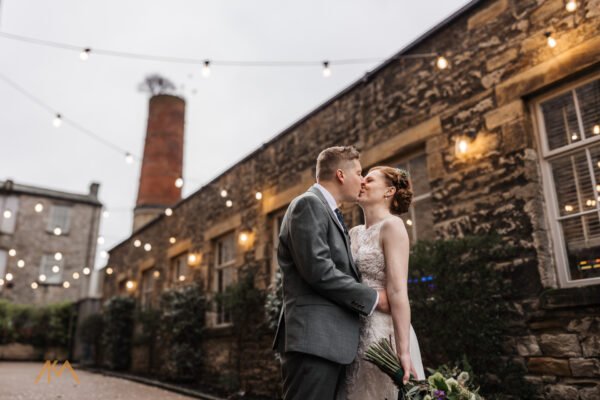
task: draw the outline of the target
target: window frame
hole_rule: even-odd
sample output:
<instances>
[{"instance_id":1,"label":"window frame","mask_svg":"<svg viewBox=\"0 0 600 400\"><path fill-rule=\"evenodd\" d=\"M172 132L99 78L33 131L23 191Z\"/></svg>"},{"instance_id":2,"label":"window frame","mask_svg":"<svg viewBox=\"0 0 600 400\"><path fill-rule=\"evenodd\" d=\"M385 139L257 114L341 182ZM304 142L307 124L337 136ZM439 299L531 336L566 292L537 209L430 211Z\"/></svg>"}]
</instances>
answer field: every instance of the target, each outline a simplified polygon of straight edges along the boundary
<instances>
[{"instance_id":1,"label":"window frame","mask_svg":"<svg viewBox=\"0 0 600 400\"><path fill-rule=\"evenodd\" d=\"M237 247L236 234L235 229L217 237L213 241L214 251L213 274L211 287L213 294L217 295L225 292L228 286L223 286L220 292L218 280L219 274L226 269L231 269L231 285L235 283L235 267L237 260ZM233 322L231 318L231 314L229 314L229 318L227 318L227 311L223 306L222 310L216 301L215 304L213 326L218 328L232 326ZM220 253L219 244L230 237L233 242L233 251L232 258L222 263L219 263L219 259Z\"/></svg>"},{"instance_id":2,"label":"window frame","mask_svg":"<svg viewBox=\"0 0 600 400\"><path fill-rule=\"evenodd\" d=\"M52 204L49 211L48 218L48 222L46 227L46 231L53 234L55 228L61 228L61 236L69 234L71 226L72 212L73 206L62 204ZM57 208L62 208L67 210L67 216L65 226L60 226L53 224L54 220L55 213Z\"/></svg>"},{"instance_id":3,"label":"window frame","mask_svg":"<svg viewBox=\"0 0 600 400\"><path fill-rule=\"evenodd\" d=\"M545 209L550 235L552 242L554 265L560 287L566 288L587 286L600 284L600 277L577 279L570 279L566 242L560 224L561 219L551 163L555 159L600 144L600 135L573 143L550 151L541 103L565 93L571 92L577 88L586 84L600 79L600 73L597 72L583 78L573 81L549 91L531 100L530 107L538 147L541 151L539 157L543 192L545 200ZM580 129L582 124L579 104L574 99L576 106L575 111ZM594 183L595 178L593 172L590 177Z\"/></svg>"},{"instance_id":4,"label":"window frame","mask_svg":"<svg viewBox=\"0 0 600 400\"><path fill-rule=\"evenodd\" d=\"M40 261L39 270L36 280L39 285L53 286L56 285L62 285L64 281L64 276L65 260L64 255L61 260L54 260L54 254L50 253L44 253ZM49 268L51 269L53 265L58 265L60 269L60 273L56 274L50 270L53 275L59 275L59 278L57 282L49 281L50 275L43 268ZM42 282L39 279L39 277L42 273L46 276L46 280ZM45 260L51 260L51 262L47 263L50 267L46 267Z\"/></svg>"}]
</instances>

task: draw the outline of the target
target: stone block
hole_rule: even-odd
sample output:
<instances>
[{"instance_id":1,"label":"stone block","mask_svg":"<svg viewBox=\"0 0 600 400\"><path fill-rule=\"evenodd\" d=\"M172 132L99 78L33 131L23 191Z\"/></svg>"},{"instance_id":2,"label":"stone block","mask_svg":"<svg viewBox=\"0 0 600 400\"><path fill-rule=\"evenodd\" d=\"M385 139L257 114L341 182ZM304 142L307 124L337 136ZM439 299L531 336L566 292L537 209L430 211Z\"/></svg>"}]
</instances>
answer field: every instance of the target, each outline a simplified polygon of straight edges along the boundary
<instances>
[{"instance_id":1,"label":"stone block","mask_svg":"<svg viewBox=\"0 0 600 400\"><path fill-rule=\"evenodd\" d=\"M468 19L467 25L469 30L476 29L481 27L487 25L503 13L507 8L509 4L509 0L499 0L478 12Z\"/></svg>"},{"instance_id":2,"label":"stone block","mask_svg":"<svg viewBox=\"0 0 600 400\"><path fill-rule=\"evenodd\" d=\"M575 358L569 360L570 365L572 373L574 377L596 377L600 376L600 359L595 359Z\"/></svg>"},{"instance_id":3,"label":"stone block","mask_svg":"<svg viewBox=\"0 0 600 400\"><path fill-rule=\"evenodd\" d=\"M600 399L600 385L596 385L595 387L589 387L579 390L579 400L596 400Z\"/></svg>"},{"instance_id":4,"label":"stone block","mask_svg":"<svg viewBox=\"0 0 600 400\"><path fill-rule=\"evenodd\" d=\"M550 385L546 387L544 395L544 400L558 400L573 399L577 399L578 395L578 391L576 387L560 384L555 385Z\"/></svg>"},{"instance_id":5,"label":"stone block","mask_svg":"<svg viewBox=\"0 0 600 400\"><path fill-rule=\"evenodd\" d=\"M600 336L595 334L585 338L582 342L582 347L584 357L600 357Z\"/></svg>"},{"instance_id":6,"label":"stone block","mask_svg":"<svg viewBox=\"0 0 600 400\"><path fill-rule=\"evenodd\" d=\"M534 373L543 375L560 376L570 376L571 373L568 360L563 359L559 359L548 357L533 357L528 360L527 366L530 373Z\"/></svg>"},{"instance_id":7,"label":"stone block","mask_svg":"<svg viewBox=\"0 0 600 400\"><path fill-rule=\"evenodd\" d=\"M581 356L582 352L580 344L577 335L573 334L542 334L539 343L543 354L545 355L559 357L574 357Z\"/></svg>"},{"instance_id":8,"label":"stone block","mask_svg":"<svg viewBox=\"0 0 600 400\"><path fill-rule=\"evenodd\" d=\"M486 67L489 72L493 71L503 66L516 59L518 55L518 49L514 48L511 48L489 59L486 63Z\"/></svg>"},{"instance_id":9,"label":"stone block","mask_svg":"<svg viewBox=\"0 0 600 400\"><path fill-rule=\"evenodd\" d=\"M524 357L541 355L542 354L537 340L535 336L531 335L529 336L521 337L517 339L517 350L518 354Z\"/></svg>"},{"instance_id":10,"label":"stone block","mask_svg":"<svg viewBox=\"0 0 600 400\"><path fill-rule=\"evenodd\" d=\"M519 99L512 102L501 107L495 109L489 112L484 115L486 126L490 130L503 125L514 121L519 119L523 117L525 112L524 107L523 101Z\"/></svg>"}]
</instances>

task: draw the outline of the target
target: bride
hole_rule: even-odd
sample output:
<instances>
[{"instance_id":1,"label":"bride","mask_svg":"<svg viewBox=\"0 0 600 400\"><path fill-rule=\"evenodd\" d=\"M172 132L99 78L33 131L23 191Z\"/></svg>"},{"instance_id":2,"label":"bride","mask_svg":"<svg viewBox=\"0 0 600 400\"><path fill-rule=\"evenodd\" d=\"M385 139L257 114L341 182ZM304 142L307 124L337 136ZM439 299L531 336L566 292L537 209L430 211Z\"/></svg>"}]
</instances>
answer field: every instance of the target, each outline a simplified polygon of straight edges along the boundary
<instances>
[{"instance_id":1,"label":"bride","mask_svg":"<svg viewBox=\"0 0 600 400\"><path fill-rule=\"evenodd\" d=\"M364 283L374 288L384 288L387 292L391 315L376 311L370 317L363 317L361 325L359 349L355 361L347 369L344 388L341 392L341 398L352 400L370 400L397 399L398 392L391 379L375 366L364 359L365 352L370 345L382 338L394 337L395 347L404 372L404 383L408 380L410 374L421 381L425 376L417 338L411 324L410 306L407 290L409 247L409 238L403 221L397 215L407 212L412 200L412 189L407 172L392 167L373 167L364 179L358 201L364 213L365 223L350 230L352 255L362 275Z\"/></svg>"}]
</instances>

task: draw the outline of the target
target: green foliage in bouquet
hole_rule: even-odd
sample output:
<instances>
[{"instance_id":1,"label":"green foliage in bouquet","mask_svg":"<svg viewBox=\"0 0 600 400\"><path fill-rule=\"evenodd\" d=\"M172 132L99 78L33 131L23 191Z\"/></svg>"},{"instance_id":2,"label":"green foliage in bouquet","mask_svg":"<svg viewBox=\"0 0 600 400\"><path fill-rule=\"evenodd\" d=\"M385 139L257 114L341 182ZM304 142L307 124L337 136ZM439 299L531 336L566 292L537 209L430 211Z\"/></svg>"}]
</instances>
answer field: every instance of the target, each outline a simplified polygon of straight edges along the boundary
<instances>
[{"instance_id":1,"label":"green foliage in bouquet","mask_svg":"<svg viewBox=\"0 0 600 400\"><path fill-rule=\"evenodd\" d=\"M168 291L162 294L160 305L161 311L159 340L166 352L166 359L164 365L164 371L168 379L175 381L193 381L199 377L202 363L202 348L201 343L205 326L205 318L206 302L201 290L196 284Z\"/></svg>"},{"instance_id":2,"label":"green foliage in bouquet","mask_svg":"<svg viewBox=\"0 0 600 400\"><path fill-rule=\"evenodd\" d=\"M496 236L478 236L458 239L416 243L411 252L409 296L411 303L412 323L418 335L424 363L432 366L458 363L466 357L478 375L473 378L488 398L511 398L528 399L534 396L532 388L523 378L524 372L521 367L510 361L503 353L503 343L509 335L509 323L511 315L509 299L512 294L510 284L498 266L518 257L517 251L504 243Z\"/></svg>"},{"instance_id":3,"label":"green foliage in bouquet","mask_svg":"<svg viewBox=\"0 0 600 400\"><path fill-rule=\"evenodd\" d=\"M134 317L135 301L129 297L120 296L111 298L104 304L103 315L103 328L102 345L104 353L104 360L107 367L116 370L124 370L128 369L131 361L131 353Z\"/></svg>"},{"instance_id":4,"label":"green foliage in bouquet","mask_svg":"<svg viewBox=\"0 0 600 400\"><path fill-rule=\"evenodd\" d=\"M471 376L467 371L461 371L457 368L451 369L445 366L441 367L438 371L429 371L432 373L427 380L419 381L415 380L412 376L407 384L402 383L403 371L398 358L390 339L383 338L371 345L365 353L365 359L375 365L383 372L388 375L399 389L398 400L484 400L478 392L479 388L473 390Z\"/></svg>"}]
</instances>

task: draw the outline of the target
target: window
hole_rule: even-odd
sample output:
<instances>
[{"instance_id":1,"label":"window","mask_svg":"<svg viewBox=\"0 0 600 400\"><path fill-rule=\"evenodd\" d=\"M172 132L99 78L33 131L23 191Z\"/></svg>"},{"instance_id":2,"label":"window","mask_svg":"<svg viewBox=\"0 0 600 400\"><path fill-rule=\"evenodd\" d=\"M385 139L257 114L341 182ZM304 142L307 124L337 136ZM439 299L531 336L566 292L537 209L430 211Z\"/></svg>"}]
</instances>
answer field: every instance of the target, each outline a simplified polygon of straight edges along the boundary
<instances>
[{"instance_id":1,"label":"window","mask_svg":"<svg viewBox=\"0 0 600 400\"><path fill-rule=\"evenodd\" d=\"M405 223L410 239L410 243L413 244L418 240L425 239L434 239L433 218L433 210L430 187L427 172L426 154L420 153L402 161L392 164L399 168L405 169L409 172L413 189L413 200L408 212L401 216Z\"/></svg>"},{"instance_id":2,"label":"window","mask_svg":"<svg viewBox=\"0 0 600 400\"><path fill-rule=\"evenodd\" d=\"M47 229L48 232L53 232L58 227L63 235L68 233L70 228L70 219L71 207L68 206L52 205L50 212L50 217Z\"/></svg>"},{"instance_id":3,"label":"window","mask_svg":"<svg viewBox=\"0 0 600 400\"><path fill-rule=\"evenodd\" d=\"M215 241L215 262L213 288L218 297L216 305L216 325L231 324L231 314L224 303L224 296L228 287L233 284L234 280L235 265L235 237L233 232L220 238Z\"/></svg>"},{"instance_id":4,"label":"window","mask_svg":"<svg viewBox=\"0 0 600 400\"><path fill-rule=\"evenodd\" d=\"M190 279L188 267L188 252L184 252L175 257L171 259L171 264L170 279L172 283L183 282Z\"/></svg>"},{"instance_id":5,"label":"window","mask_svg":"<svg viewBox=\"0 0 600 400\"><path fill-rule=\"evenodd\" d=\"M155 268L149 268L142 272L141 298L141 307L145 310L153 308L153 296L155 281L156 278L154 276Z\"/></svg>"},{"instance_id":6,"label":"window","mask_svg":"<svg viewBox=\"0 0 600 400\"><path fill-rule=\"evenodd\" d=\"M10 234L14 233L15 229L19 205L19 201L18 197L14 196L0 196L0 233Z\"/></svg>"},{"instance_id":7,"label":"window","mask_svg":"<svg viewBox=\"0 0 600 400\"><path fill-rule=\"evenodd\" d=\"M552 236L556 251L555 255L559 279L563 286L578 286L583 284L600 283L600 80L597 76L593 79L581 82L565 90L548 94L535 103L542 153L542 166L545 196L548 200L547 206Z\"/></svg>"},{"instance_id":8,"label":"window","mask_svg":"<svg viewBox=\"0 0 600 400\"><path fill-rule=\"evenodd\" d=\"M4 280L7 265L8 255L6 250L0 249L0 279ZM3 285L0 285L0 292L2 291Z\"/></svg>"},{"instance_id":9,"label":"window","mask_svg":"<svg viewBox=\"0 0 600 400\"><path fill-rule=\"evenodd\" d=\"M64 257L59 261L55 260L54 254L47 254L42 256L40 268L40 275L38 278L39 282L43 284L58 284L62 283L62 275L63 271Z\"/></svg>"}]
</instances>

